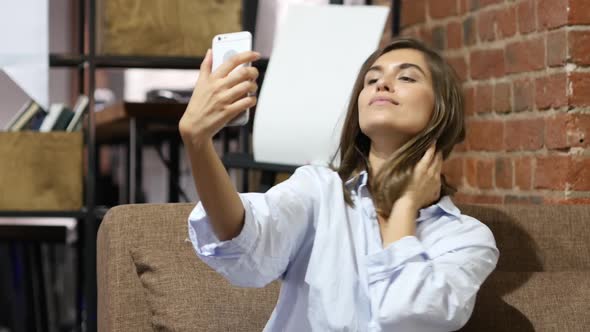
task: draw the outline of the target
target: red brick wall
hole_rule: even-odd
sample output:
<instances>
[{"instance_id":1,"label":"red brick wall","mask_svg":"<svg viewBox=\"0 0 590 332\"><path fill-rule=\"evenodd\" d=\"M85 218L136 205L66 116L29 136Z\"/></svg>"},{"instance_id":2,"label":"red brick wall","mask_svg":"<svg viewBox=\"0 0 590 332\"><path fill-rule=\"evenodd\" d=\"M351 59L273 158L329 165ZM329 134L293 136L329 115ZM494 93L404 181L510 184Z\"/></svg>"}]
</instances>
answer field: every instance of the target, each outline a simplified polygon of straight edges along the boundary
<instances>
[{"instance_id":1,"label":"red brick wall","mask_svg":"<svg viewBox=\"0 0 590 332\"><path fill-rule=\"evenodd\" d=\"M445 165L445 174L460 189L455 201L474 203L590 204L590 0L404 0L402 4L402 34L416 37L439 49L453 66L464 81L464 90L467 103L467 139L455 151ZM375 3L390 4L387 0Z\"/></svg>"}]
</instances>

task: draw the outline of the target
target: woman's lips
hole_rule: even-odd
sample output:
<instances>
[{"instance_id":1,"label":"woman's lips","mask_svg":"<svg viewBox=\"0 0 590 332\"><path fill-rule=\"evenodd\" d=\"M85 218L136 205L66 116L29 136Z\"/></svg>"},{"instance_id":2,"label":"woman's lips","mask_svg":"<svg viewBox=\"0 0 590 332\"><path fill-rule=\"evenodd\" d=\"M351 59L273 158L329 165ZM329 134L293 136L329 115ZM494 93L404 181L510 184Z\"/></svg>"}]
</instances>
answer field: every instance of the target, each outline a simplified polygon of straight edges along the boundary
<instances>
[{"instance_id":1,"label":"woman's lips","mask_svg":"<svg viewBox=\"0 0 590 332\"><path fill-rule=\"evenodd\" d=\"M371 100L369 104L370 105L386 105L390 104L397 105L399 104L391 98L385 97L376 97L372 99Z\"/></svg>"}]
</instances>

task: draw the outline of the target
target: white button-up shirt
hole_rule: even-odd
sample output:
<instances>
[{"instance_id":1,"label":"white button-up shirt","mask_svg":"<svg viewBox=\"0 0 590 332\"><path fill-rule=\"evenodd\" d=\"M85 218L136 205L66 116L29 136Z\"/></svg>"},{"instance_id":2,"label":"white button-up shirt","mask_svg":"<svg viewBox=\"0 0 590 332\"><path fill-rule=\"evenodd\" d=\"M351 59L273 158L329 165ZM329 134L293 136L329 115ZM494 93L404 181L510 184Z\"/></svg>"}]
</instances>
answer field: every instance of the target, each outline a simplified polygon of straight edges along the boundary
<instances>
[{"instance_id":1,"label":"white button-up shirt","mask_svg":"<svg viewBox=\"0 0 590 332\"><path fill-rule=\"evenodd\" d=\"M478 220L462 214L447 195L436 203L419 211L415 236L406 236L383 248L376 213L367 186L367 173L363 172L345 183L351 191L355 208L345 204L341 180L336 172L324 166L309 165L301 167L287 180L275 186L265 193L251 193L239 194L245 209L245 222L240 234L232 240L220 242L213 232L203 206L199 203L189 216L189 237L198 256L206 263L235 285L246 287L262 287L277 279L283 281L278 301L264 331L422 331L452 331L461 328L468 320L472 312L479 287L496 266L499 255L492 232Z\"/></svg>"}]
</instances>

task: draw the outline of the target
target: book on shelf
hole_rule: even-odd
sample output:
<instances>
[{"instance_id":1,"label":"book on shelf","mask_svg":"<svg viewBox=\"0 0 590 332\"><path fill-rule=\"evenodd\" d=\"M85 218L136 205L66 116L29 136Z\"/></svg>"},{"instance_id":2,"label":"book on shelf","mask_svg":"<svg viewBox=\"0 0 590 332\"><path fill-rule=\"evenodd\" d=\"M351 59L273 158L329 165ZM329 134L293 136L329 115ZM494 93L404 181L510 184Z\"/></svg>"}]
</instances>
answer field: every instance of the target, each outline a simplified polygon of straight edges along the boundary
<instances>
[{"instance_id":1,"label":"book on shelf","mask_svg":"<svg viewBox=\"0 0 590 332\"><path fill-rule=\"evenodd\" d=\"M7 131L19 131L27 129L32 129L31 127L37 125L46 116L46 112L35 101L31 100L24 105L19 110L6 126L5 129Z\"/></svg>"},{"instance_id":2,"label":"book on shelf","mask_svg":"<svg viewBox=\"0 0 590 332\"><path fill-rule=\"evenodd\" d=\"M77 100L73 108L73 112L74 114L72 119L68 125L65 131L69 132L81 130L84 117L88 109L89 99L86 95L80 95Z\"/></svg>"},{"instance_id":3,"label":"book on shelf","mask_svg":"<svg viewBox=\"0 0 590 332\"><path fill-rule=\"evenodd\" d=\"M4 127L4 131L10 131L11 129L29 108L34 101L30 100L21 106L21 107L9 121Z\"/></svg>"},{"instance_id":4,"label":"book on shelf","mask_svg":"<svg viewBox=\"0 0 590 332\"><path fill-rule=\"evenodd\" d=\"M64 104L60 103L55 103L50 106L49 112L42 123L39 129L40 132L47 132L51 131L66 130L67 127L74 115L74 112L68 109Z\"/></svg>"}]
</instances>

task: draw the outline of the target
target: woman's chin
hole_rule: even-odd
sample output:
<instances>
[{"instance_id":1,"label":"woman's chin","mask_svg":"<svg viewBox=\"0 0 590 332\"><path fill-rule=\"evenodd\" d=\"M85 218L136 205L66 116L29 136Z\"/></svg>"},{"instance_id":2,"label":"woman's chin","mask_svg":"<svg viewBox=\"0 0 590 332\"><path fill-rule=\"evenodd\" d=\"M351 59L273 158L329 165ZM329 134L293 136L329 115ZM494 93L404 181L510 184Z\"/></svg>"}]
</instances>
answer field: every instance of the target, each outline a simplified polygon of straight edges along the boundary
<instances>
[{"instance_id":1,"label":"woman's chin","mask_svg":"<svg viewBox=\"0 0 590 332\"><path fill-rule=\"evenodd\" d=\"M378 136L388 136L394 133L398 135L400 134L405 135L409 135L413 136L419 132L412 127L401 124L390 123L381 121L368 121L361 124L361 130L365 135L369 137Z\"/></svg>"}]
</instances>

